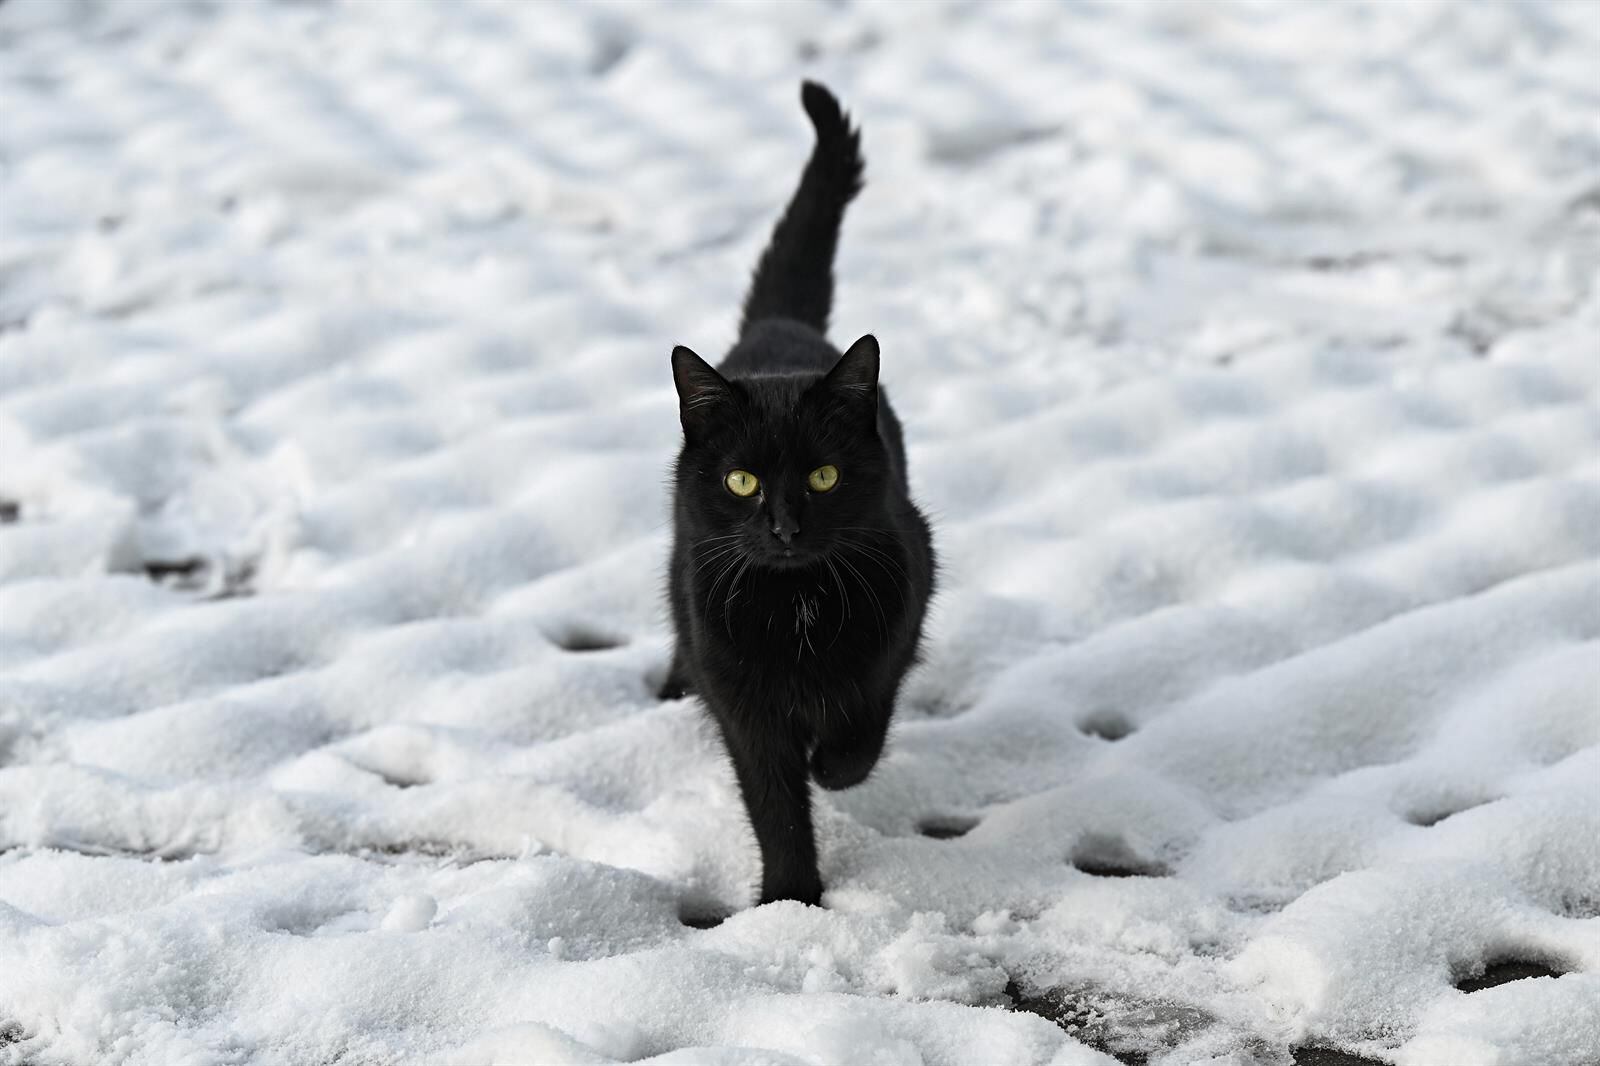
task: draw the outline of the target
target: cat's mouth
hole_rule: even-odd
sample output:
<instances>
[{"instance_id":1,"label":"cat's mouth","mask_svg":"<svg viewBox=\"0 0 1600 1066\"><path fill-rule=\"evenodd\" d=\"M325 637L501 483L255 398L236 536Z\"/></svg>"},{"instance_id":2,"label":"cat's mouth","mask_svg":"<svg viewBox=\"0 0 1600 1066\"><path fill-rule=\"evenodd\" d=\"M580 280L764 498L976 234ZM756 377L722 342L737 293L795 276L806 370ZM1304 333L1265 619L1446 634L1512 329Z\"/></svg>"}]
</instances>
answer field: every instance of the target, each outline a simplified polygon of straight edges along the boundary
<instances>
[{"instance_id":1,"label":"cat's mouth","mask_svg":"<svg viewBox=\"0 0 1600 1066\"><path fill-rule=\"evenodd\" d=\"M760 551L757 555L757 562L770 569L781 570L805 569L815 565L820 561L821 553L813 549L790 546L784 547L773 546Z\"/></svg>"}]
</instances>

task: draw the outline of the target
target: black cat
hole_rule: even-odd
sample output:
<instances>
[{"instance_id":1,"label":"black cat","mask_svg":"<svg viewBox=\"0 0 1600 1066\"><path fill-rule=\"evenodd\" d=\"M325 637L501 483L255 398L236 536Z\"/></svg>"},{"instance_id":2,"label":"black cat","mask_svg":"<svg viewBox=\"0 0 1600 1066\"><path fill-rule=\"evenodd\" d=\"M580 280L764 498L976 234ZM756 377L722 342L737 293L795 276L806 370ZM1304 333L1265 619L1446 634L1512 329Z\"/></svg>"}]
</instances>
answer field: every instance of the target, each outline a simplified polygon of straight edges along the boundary
<instances>
[{"instance_id":1,"label":"black cat","mask_svg":"<svg viewBox=\"0 0 1600 1066\"><path fill-rule=\"evenodd\" d=\"M674 536L668 585L677 644L662 698L700 693L728 748L763 859L761 902L788 898L816 904L821 892L807 775L826 789L844 789L865 780L880 756L899 686L917 656L925 610L933 591L935 564L928 523L910 500L901 427L878 383L879 347L872 335L860 337L842 356L824 337L833 294L832 264L844 211L863 183L859 138L829 90L807 81L800 98L816 132L816 143L796 191L756 269L743 311L740 338L716 370L684 346L671 355L685 441L675 467Z\"/></svg>"}]
</instances>

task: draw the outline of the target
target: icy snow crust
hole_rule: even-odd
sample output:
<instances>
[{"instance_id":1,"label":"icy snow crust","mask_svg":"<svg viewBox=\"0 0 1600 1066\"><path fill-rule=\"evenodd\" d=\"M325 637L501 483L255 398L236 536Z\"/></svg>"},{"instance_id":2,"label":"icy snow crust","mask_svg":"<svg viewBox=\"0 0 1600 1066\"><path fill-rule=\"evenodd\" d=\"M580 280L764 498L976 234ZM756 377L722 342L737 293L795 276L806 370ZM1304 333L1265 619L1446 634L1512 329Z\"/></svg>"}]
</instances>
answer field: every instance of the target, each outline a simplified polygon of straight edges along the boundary
<instances>
[{"instance_id":1,"label":"icy snow crust","mask_svg":"<svg viewBox=\"0 0 1600 1066\"><path fill-rule=\"evenodd\" d=\"M0 14L0 1063L442 1062L907 1063L1288 1062L1291 1047L1322 1046L1398 1064L1600 1062L1600 94L1600 4L698 6L106 4L11 0ZM747 906L756 860L729 771L694 702L651 698L664 666L665 473L679 433L666 356L674 342L714 352L730 340L742 285L808 146L795 86L804 74L827 79L865 124L870 180L846 227L836 339L876 332L946 569L923 668L908 683L888 757L864 787L818 797L827 907ZM1556 974L1466 993L1453 985L1500 961L1537 962Z\"/></svg>"}]
</instances>

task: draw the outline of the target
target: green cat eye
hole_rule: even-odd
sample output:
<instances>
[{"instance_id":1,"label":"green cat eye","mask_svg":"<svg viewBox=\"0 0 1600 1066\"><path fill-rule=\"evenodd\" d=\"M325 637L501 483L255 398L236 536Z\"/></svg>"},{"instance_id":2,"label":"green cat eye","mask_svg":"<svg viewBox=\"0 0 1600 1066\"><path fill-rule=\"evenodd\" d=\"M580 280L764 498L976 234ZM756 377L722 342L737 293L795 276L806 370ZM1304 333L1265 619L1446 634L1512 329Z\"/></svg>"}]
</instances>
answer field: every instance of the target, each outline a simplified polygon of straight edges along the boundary
<instances>
[{"instance_id":1,"label":"green cat eye","mask_svg":"<svg viewBox=\"0 0 1600 1066\"><path fill-rule=\"evenodd\" d=\"M728 473L725 478L725 484L729 491L738 497L748 497L754 494L759 488L759 481L756 476L746 471L737 469Z\"/></svg>"},{"instance_id":2,"label":"green cat eye","mask_svg":"<svg viewBox=\"0 0 1600 1066\"><path fill-rule=\"evenodd\" d=\"M838 469L832 465L824 465L810 472L807 480L809 488L816 492L826 492L831 490L837 483L839 475Z\"/></svg>"}]
</instances>

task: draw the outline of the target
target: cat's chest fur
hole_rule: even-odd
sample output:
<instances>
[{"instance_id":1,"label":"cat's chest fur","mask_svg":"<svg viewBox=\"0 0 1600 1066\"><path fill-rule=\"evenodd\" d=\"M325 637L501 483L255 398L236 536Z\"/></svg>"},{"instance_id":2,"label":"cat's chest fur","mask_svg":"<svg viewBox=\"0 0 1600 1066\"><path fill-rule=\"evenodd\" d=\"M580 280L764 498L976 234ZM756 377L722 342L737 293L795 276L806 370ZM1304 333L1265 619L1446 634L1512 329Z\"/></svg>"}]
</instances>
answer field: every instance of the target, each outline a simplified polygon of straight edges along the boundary
<instances>
[{"instance_id":1,"label":"cat's chest fur","mask_svg":"<svg viewBox=\"0 0 1600 1066\"><path fill-rule=\"evenodd\" d=\"M726 642L729 649L749 660L792 664L808 672L819 670L827 673L845 662L857 662L880 649L886 637L874 600L881 594L862 585L852 590L844 578L825 571L820 574L750 574L717 606L716 618L707 619L707 633Z\"/></svg>"},{"instance_id":2,"label":"cat's chest fur","mask_svg":"<svg viewBox=\"0 0 1600 1066\"><path fill-rule=\"evenodd\" d=\"M704 618L701 664L716 677L715 688L733 697L730 704L742 713L764 716L776 713L814 730L858 700L861 679L876 674L885 655L886 630L858 590L852 601L846 589L826 572L820 576L748 575L735 594L715 603L712 615Z\"/></svg>"}]
</instances>

